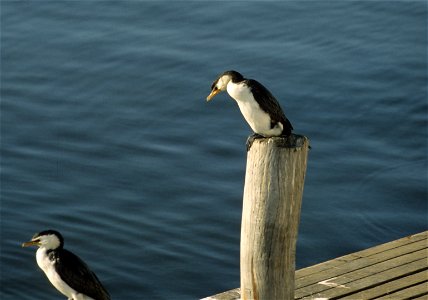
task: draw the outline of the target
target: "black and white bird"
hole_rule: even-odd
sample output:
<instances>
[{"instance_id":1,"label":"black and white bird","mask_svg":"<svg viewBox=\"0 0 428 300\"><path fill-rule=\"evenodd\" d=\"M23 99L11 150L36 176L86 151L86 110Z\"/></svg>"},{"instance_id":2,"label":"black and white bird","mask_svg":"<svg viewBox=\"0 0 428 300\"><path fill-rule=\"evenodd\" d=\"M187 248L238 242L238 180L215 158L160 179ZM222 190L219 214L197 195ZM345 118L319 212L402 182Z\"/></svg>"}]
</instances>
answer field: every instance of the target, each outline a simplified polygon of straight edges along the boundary
<instances>
[{"instance_id":1,"label":"black and white bird","mask_svg":"<svg viewBox=\"0 0 428 300\"><path fill-rule=\"evenodd\" d=\"M97 277L79 257L64 248L64 240L61 234L54 230L47 230L39 233L35 234L31 240L22 244L22 247L35 246L39 247L36 253L36 258L38 266L42 269L52 284L58 291L67 296L69 300L110 300L110 295Z\"/></svg>"},{"instance_id":2,"label":"black and white bird","mask_svg":"<svg viewBox=\"0 0 428 300\"><path fill-rule=\"evenodd\" d=\"M255 80L243 78L245 77L236 71L226 71L219 76L212 84L211 91L206 100L209 101L220 92L225 91L236 101L245 119L256 135L251 136L247 142L247 148L251 147L251 145L255 138L262 137L285 136L289 136L293 128L290 122L286 117L277 100L262 84Z\"/></svg>"}]
</instances>

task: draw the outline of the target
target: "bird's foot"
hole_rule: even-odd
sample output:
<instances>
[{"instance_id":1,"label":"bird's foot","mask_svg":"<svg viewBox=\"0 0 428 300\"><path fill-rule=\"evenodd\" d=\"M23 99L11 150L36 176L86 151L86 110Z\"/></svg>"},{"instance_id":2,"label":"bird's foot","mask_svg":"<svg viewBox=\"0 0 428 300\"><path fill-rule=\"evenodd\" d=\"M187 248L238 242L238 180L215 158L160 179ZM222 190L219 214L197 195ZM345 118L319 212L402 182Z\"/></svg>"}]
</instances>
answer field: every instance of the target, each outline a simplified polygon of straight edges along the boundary
<instances>
[{"instance_id":1,"label":"bird's foot","mask_svg":"<svg viewBox=\"0 0 428 300\"><path fill-rule=\"evenodd\" d=\"M249 151L253 143L256 139L265 138L262 135L255 133L251 135L247 138L246 145L247 152Z\"/></svg>"}]
</instances>

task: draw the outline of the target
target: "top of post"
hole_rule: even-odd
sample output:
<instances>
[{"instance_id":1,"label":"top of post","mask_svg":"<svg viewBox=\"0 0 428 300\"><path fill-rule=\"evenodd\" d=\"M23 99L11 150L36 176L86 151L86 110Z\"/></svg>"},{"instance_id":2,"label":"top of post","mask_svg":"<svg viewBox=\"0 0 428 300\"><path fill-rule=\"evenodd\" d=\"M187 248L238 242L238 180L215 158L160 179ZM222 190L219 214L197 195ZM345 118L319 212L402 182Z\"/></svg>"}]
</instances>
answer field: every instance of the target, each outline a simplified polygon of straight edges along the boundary
<instances>
[{"instance_id":1,"label":"top of post","mask_svg":"<svg viewBox=\"0 0 428 300\"><path fill-rule=\"evenodd\" d=\"M268 144L272 143L274 147L283 148L299 148L303 147L307 142L308 144L308 139L306 136L295 134L291 134L290 136L286 137L282 136L274 137L260 137L255 138L252 145L253 148L256 143L263 144Z\"/></svg>"}]
</instances>

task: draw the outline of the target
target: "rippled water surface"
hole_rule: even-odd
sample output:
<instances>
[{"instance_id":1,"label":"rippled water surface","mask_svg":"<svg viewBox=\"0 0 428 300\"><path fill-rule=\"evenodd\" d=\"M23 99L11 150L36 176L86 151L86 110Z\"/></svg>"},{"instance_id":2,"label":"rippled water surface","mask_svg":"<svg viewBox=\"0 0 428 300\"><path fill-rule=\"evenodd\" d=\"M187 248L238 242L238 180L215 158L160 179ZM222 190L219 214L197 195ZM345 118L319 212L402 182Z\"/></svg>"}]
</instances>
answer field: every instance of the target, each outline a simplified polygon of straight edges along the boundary
<instances>
[{"instance_id":1,"label":"rippled water surface","mask_svg":"<svg viewBox=\"0 0 428 300\"><path fill-rule=\"evenodd\" d=\"M63 233L66 247L83 258L98 275L115 299L196 299L239 286L239 243L243 185L246 159L245 140L251 132L233 101L224 93L208 104L205 99L216 76L225 70L234 69L265 84L279 100L297 133L307 135L311 141L297 251L297 268L303 267L427 229L427 8L426 1L355 1L217 2L159 1L1 1L1 299L62 299L37 267L34 257L35 249L22 249L20 245L38 231L53 228Z\"/></svg>"}]
</instances>

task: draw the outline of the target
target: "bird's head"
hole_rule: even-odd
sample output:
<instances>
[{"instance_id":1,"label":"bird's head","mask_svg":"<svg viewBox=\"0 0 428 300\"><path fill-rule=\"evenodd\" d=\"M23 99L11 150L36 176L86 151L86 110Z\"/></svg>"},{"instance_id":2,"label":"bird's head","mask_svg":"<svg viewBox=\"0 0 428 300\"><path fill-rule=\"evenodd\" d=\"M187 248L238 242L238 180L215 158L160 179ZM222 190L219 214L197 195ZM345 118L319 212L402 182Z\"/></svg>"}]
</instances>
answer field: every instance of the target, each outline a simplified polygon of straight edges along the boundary
<instances>
[{"instance_id":1,"label":"bird's head","mask_svg":"<svg viewBox=\"0 0 428 300\"><path fill-rule=\"evenodd\" d=\"M235 83L244 80L244 77L239 73L235 71L227 71L223 73L212 83L211 88L211 92L208 96L206 101L209 101L219 93L226 90L227 88L228 83L231 81Z\"/></svg>"},{"instance_id":2,"label":"bird's head","mask_svg":"<svg viewBox=\"0 0 428 300\"><path fill-rule=\"evenodd\" d=\"M22 247L36 246L45 248L48 250L53 250L64 247L63 246L64 242L62 235L58 232L54 230L48 230L35 234L31 240L22 244Z\"/></svg>"}]
</instances>

